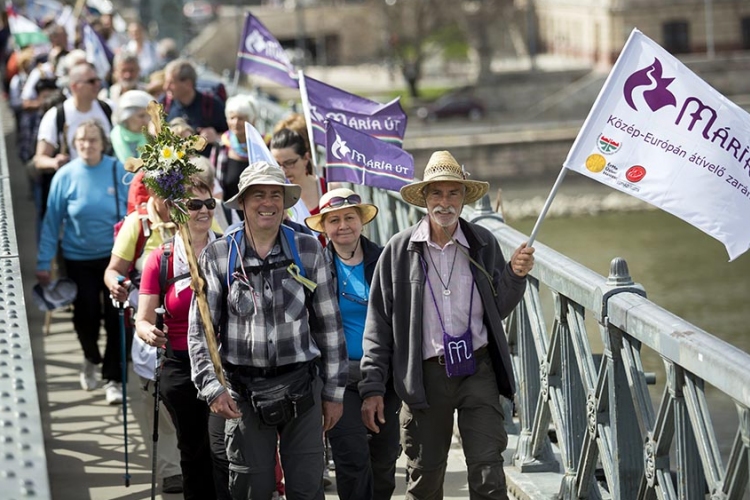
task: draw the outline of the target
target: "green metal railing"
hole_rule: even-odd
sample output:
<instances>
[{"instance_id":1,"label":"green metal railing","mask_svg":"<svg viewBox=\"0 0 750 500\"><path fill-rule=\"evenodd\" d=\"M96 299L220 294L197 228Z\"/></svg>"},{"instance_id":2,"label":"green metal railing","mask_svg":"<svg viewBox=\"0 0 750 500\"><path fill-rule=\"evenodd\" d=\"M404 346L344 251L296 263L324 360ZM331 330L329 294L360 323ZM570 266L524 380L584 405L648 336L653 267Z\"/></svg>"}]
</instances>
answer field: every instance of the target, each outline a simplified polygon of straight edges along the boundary
<instances>
[{"instance_id":1,"label":"green metal railing","mask_svg":"<svg viewBox=\"0 0 750 500\"><path fill-rule=\"evenodd\" d=\"M632 282L625 260L613 259L609 277L604 277L541 244L536 242L535 264L524 299L505 322L519 388L515 400L518 435L510 466L506 466L510 490L517 498L533 498L537 495L565 498L666 499L741 499L747 492L750 448L750 355L696 327L647 300L643 288ZM364 197L379 206L382 214L370 224L370 237L384 244L392 234L418 221L425 212L405 204L397 194L357 187ZM727 461L724 465L706 399L706 386L711 386L733 401L740 419ZM488 228L496 236L504 255L509 256L528 237L504 224L501 217L491 210L488 196L476 208L465 207L463 216ZM652 375L644 371L641 353L643 345L662 358L667 378L658 405L654 405L647 384ZM539 288L551 291L553 311L547 311ZM594 354L591 339L596 337L605 346L602 355ZM587 331L586 315L595 319L596 332ZM556 437L556 447L551 446L550 434ZM545 317L553 317L551 326L545 323ZM533 481L536 474L546 481ZM534 493L527 490L534 483Z\"/></svg>"}]
</instances>

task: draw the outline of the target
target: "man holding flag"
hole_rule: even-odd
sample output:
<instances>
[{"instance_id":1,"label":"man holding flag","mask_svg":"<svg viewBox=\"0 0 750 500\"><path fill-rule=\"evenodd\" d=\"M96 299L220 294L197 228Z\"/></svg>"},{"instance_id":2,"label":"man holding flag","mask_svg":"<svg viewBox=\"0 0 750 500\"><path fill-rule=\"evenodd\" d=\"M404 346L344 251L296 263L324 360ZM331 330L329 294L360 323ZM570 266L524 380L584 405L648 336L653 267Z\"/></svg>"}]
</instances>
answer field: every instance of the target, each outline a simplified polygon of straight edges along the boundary
<instances>
[{"instance_id":1,"label":"man holding flag","mask_svg":"<svg viewBox=\"0 0 750 500\"><path fill-rule=\"evenodd\" d=\"M479 199L488 191L489 183L471 180L448 151L433 152L422 180L401 187L401 196L407 203L427 209L428 215L417 224L396 235L387 243L376 267L371 287L364 337L359 390L363 400L362 417L367 428L376 433L385 421L383 394L390 379L403 403L400 415L403 448L407 458L407 499L442 499L443 483L453 430L454 412L459 411L458 423L467 464L470 498L475 499L508 499L501 452L508 446L500 397L513 398L515 382L509 348L501 323L522 299L527 277L534 264L533 249L522 244L506 263L495 237L481 226L459 219L463 206Z\"/></svg>"}]
</instances>

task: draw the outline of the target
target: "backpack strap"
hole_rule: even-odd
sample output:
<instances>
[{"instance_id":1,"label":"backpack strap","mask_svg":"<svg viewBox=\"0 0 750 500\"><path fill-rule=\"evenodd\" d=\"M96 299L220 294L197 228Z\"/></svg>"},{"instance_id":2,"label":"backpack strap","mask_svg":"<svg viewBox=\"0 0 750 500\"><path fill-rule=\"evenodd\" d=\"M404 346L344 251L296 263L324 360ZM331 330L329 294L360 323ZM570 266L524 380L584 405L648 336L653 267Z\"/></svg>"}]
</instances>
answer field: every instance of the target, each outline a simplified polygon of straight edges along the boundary
<instances>
[{"instance_id":1,"label":"backpack strap","mask_svg":"<svg viewBox=\"0 0 750 500\"><path fill-rule=\"evenodd\" d=\"M110 125L112 125L112 108L103 100L97 99L97 100L103 111Z\"/></svg>"},{"instance_id":2,"label":"backpack strap","mask_svg":"<svg viewBox=\"0 0 750 500\"><path fill-rule=\"evenodd\" d=\"M203 92L199 92L201 96L201 108L202 120L206 123L213 125L213 115L214 99L212 94L207 93Z\"/></svg>"},{"instance_id":3,"label":"backpack strap","mask_svg":"<svg viewBox=\"0 0 750 500\"><path fill-rule=\"evenodd\" d=\"M64 134L65 120L66 119L64 107L64 101L55 106L56 112L56 131L58 139L58 143L57 152L61 152L65 150L64 146L67 145L67 139Z\"/></svg>"},{"instance_id":4,"label":"backpack strap","mask_svg":"<svg viewBox=\"0 0 750 500\"><path fill-rule=\"evenodd\" d=\"M171 238L162 244L162 253L160 259L160 267L159 280L160 294L159 303L161 307L164 307L166 291L168 286L168 277L170 264L172 260L173 245L174 243L173 238Z\"/></svg>"}]
</instances>

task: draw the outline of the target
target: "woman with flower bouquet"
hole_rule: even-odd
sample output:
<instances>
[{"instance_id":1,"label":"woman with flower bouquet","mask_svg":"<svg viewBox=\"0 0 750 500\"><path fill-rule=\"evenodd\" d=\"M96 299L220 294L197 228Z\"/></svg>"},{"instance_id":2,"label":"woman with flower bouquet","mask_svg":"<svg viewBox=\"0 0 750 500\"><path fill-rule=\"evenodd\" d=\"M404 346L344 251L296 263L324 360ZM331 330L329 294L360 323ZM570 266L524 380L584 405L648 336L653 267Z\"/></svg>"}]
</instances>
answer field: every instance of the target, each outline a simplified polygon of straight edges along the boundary
<instances>
[{"instance_id":1,"label":"woman with flower bouquet","mask_svg":"<svg viewBox=\"0 0 750 500\"><path fill-rule=\"evenodd\" d=\"M141 158L127 161L129 170L144 168L143 182L155 195L165 200L170 208L171 218L179 227L174 239L165 243L149 255L142 273L135 333L147 344L166 350L160 381L160 395L175 424L181 457L184 494L185 499L207 499L224 498L227 486L214 481L214 467L209 442L209 410L207 405L197 397L197 392L190 378L190 362L187 353L187 316L194 290L201 295L200 279L196 257L216 237L211 229L216 201L212 196L212 188L200 176L200 169L188 159L205 147L205 139L179 136L167 127L162 127L162 109L155 101L148 108L156 134L141 151ZM166 311L163 328L156 328L156 308L162 306Z\"/></svg>"}]
</instances>

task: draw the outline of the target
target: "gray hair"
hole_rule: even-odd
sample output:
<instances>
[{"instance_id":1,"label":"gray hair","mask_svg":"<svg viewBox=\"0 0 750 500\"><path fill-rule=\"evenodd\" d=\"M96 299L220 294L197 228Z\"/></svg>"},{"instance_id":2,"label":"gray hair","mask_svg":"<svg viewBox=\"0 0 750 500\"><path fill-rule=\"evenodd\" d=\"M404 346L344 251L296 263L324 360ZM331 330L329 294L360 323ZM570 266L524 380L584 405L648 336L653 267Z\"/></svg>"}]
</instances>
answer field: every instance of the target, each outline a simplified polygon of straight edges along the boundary
<instances>
[{"instance_id":1,"label":"gray hair","mask_svg":"<svg viewBox=\"0 0 750 500\"><path fill-rule=\"evenodd\" d=\"M235 113L243 117L248 121L252 123L257 117L256 108L249 95L237 95L228 98L225 104L225 114L228 119L230 113Z\"/></svg>"},{"instance_id":2,"label":"gray hair","mask_svg":"<svg viewBox=\"0 0 750 500\"><path fill-rule=\"evenodd\" d=\"M139 64L138 56L134 53L126 50L122 50L116 54L113 61L113 66L116 67L122 64L127 63L132 63Z\"/></svg>"},{"instance_id":3,"label":"gray hair","mask_svg":"<svg viewBox=\"0 0 750 500\"><path fill-rule=\"evenodd\" d=\"M197 79L197 73L193 64L188 59L177 59L167 64L164 71L166 75L171 75L180 80L190 80L194 86Z\"/></svg>"}]
</instances>

